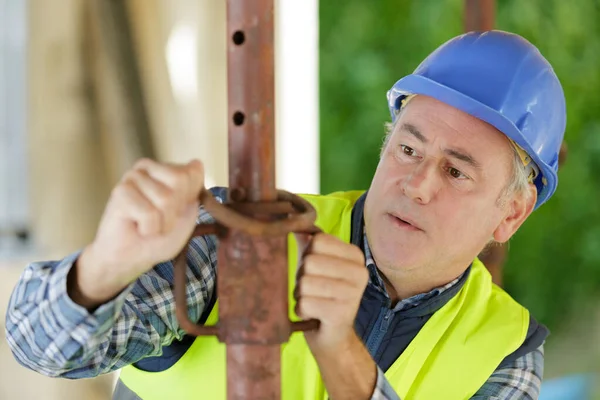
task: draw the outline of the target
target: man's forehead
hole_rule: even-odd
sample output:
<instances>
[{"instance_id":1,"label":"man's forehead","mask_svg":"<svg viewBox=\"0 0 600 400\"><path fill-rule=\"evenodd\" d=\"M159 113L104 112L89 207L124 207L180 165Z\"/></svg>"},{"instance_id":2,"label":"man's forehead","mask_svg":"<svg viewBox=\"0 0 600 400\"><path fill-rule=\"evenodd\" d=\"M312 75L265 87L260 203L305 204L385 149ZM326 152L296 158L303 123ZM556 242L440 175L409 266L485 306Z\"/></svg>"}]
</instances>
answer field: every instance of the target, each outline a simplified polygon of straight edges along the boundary
<instances>
[{"instance_id":1,"label":"man's forehead","mask_svg":"<svg viewBox=\"0 0 600 400\"><path fill-rule=\"evenodd\" d=\"M482 169L482 164L477 160L477 156L472 155L469 151L455 146L455 145L450 144L443 149L445 154L449 157L466 163L471 166L477 169ZM425 144L429 143L430 141L420 130L418 127L408 122L399 122L399 132L404 132L410 136L412 136L418 141Z\"/></svg>"},{"instance_id":2,"label":"man's forehead","mask_svg":"<svg viewBox=\"0 0 600 400\"><path fill-rule=\"evenodd\" d=\"M480 168L495 155L502 157L508 157L512 156L510 140L494 127L481 120L451 106L429 97L420 95L414 97L404 108L396 121L394 129L398 134L411 136L420 142L427 144L432 141L439 141L440 135L445 142L443 150L448 156L467 163L476 168Z\"/></svg>"},{"instance_id":3,"label":"man's forehead","mask_svg":"<svg viewBox=\"0 0 600 400\"><path fill-rule=\"evenodd\" d=\"M421 95L416 95L406 105L398 116L395 126L396 129L402 128L406 132L414 131L416 130L426 139L439 132L431 132L432 128L440 129L444 132L454 132L459 135L451 136L455 139L462 137L469 142L473 140L477 142L482 142L490 146L510 147L509 139L501 132L493 126L467 113L433 98Z\"/></svg>"}]
</instances>

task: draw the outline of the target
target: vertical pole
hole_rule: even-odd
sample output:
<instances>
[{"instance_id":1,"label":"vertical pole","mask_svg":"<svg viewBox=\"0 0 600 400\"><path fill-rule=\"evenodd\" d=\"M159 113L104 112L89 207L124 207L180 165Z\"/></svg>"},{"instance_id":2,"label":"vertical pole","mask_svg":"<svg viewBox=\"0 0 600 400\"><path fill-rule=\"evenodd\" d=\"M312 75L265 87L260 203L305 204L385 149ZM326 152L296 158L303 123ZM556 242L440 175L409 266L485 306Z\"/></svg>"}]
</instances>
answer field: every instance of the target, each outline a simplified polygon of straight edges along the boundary
<instances>
[{"instance_id":1,"label":"vertical pole","mask_svg":"<svg viewBox=\"0 0 600 400\"><path fill-rule=\"evenodd\" d=\"M233 228L221 241L218 252L219 266L218 282L220 331L227 332L222 339L227 345L227 391L229 399L280 399L280 346L289 336L287 285L287 235L265 237L248 235ZM237 202L273 202L277 200L275 181L274 106L274 20L273 0L228 0L227 16L229 152L229 175L230 201ZM252 215L256 218L269 219L264 215Z\"/></svg>"},{"instance_id":2,"label":"vertical pole","mask_svg":"<svg viewBox=\"0 0 600 400\"><path fill-rule=\"evenodd\" d=\"M486 31L494 29L495 23L495 0L465 0L465 7L464 28L465 32L474 31ZM504 244L491 246L484 250L479 256L480 260L484 263L492 276L493 282L499 286L503 285L503 268L508 250L508 244ZM563 163L566 158L567 152L566 142L563 142L559 154L559 167Z\"/></svg>"},{"instance_id":3,"label":"vertical pole","mask_svg":"<svg viewBox=\"0 0 600 400\"><path fill-rule=\"evenodd\" d=\"M495 0L465 0L464 28L465 32L474 31L484 31L493 30L495 23ZM506 245L501 245L497 246L489 246L478 256L490 272L494 283L498 285L502 285L502 269L506 256Z\"/></svg>"},{"instance_id":4,"label":"vertical pole","mask_svg":"<svg viewBox=\"0 0 600 400\"><path fill-rule=\"evenodd\" d=\"M111 184L118 181L123 174L141 157L155 158L155 152L140 72L139 63L132 34L131 19L126 5L123 1L89 0L89 26L90 42L88 56L93 83L93 99L97 112L98 124Z\"/></svg>"},{"instance_id":5,"label":"vertical pole","mask_svg":"<svg viewBox=\"0 0 600 400\"><path fill-rule=\"evenodd\" d=\"M465 0L464 30L467 32L472 31L484 31L493 30L495 23L495 0Z\"/></svg>"}]
</instances>

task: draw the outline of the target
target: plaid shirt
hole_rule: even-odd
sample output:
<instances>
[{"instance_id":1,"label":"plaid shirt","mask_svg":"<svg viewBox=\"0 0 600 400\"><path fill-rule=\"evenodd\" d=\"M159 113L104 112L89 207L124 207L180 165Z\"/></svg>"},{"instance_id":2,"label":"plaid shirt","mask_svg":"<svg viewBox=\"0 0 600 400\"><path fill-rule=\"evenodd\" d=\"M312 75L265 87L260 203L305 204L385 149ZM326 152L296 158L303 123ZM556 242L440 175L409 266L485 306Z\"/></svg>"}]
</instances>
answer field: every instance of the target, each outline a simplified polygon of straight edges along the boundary
<instances>
[{"instance_id":1,"label":"plaid shirt","mask_svg":"<svg viewBox=\"0 0 600 400\"><path fill-rule=\"evenodd\" d=\"M148 356L160 356L162 347L183 338L184 333L179 327L176 317L173 290L173 269L170 263L161 263L142 276L114 299L90 313L72 301L66 293L66 276L80 253L75 253L59 261L35 262L27 266L11 297L6 319L6 335L8 343L16 358L22 365L48 376L72 378L87 378L114 371ZM538 397L543 369L543 349L539 348L515 361L513 365L496 370L476 395L474 399L534 399ZM216 239L213 235L194 239L188 256L187 295L191 319L199 319L210 300L215 285ZM385 377L383 371L378 368L377 383L372 399L398 399L397 395ZM425 300L438 295L456 283L458 279L445 286L401 301L396 307L413 307ZM385 288L371 256L368 245L365 238L365 251L371 282L385 292ZM214 222L206 212L200 211L199 223Z\"/></svg>"}]
</instances>

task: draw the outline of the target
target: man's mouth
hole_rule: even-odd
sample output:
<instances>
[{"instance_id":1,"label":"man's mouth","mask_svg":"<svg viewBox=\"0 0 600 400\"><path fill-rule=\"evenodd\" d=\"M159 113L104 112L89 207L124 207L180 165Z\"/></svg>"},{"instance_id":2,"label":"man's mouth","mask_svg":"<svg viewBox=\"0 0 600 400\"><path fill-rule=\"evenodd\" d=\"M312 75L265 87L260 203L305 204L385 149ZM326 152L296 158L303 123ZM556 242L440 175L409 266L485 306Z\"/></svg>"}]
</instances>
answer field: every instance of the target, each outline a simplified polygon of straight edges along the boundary
<instances>
[{"instance_id":1,"label":"man's mouth","mask_svg":"<svg viewBox=\"0 0 600 400\"><path fill-rule=\"evenodd\" d=\"M389 216L395 224L397 226L404 229L407 229L415 231L422 231L422 229L411 219L405 216L400 215L396 214L388 214Z\"/></svg>"}]
</instances>

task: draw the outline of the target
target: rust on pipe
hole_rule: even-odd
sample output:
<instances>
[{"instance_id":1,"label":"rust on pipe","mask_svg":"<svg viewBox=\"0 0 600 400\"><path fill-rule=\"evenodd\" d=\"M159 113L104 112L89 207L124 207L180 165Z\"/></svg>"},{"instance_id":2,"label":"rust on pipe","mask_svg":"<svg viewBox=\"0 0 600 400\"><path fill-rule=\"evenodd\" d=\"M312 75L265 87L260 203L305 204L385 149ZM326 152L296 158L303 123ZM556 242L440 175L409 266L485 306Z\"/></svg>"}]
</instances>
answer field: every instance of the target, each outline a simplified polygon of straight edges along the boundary
<instances>
[{"instance_id":1,"label":"rust on pipe","mask_svg":"<svg viewBox=\"0 0 600 400\"><path fill-rule=\"evenodd\" d=\"M300 251L313 234L320 230L315 226L316 212L306 200L287 192L277 190L275 186L274 103L274 25L273 0L227 0L228 65L229 155L229 194L227 204L220 204L205 188L200 195L200 202L215 219L217 223L197 226L191 237L215 233L219 237L217 282L219 307L219 323L215 326L199 326L189 320L186 299L186 247L182 250L175 260L175 293L177 317L182 328L191 335L217 335L220 341L226 343L227 377L227 399L278 399L281 392L281 344L288 340L291 332L318 328L318 321L306 321L290 322L288 314L288 288L287 237L290 232L309 234L297 236Z\"/></svg>"},{"instance_id":2,"label":"rust on pipe","mask_svg":"<svg viewBox=\"0 0 600 400\"><path fill-rule=\"evenodd\" d=\"M495 21L495 0L465 0L464 29L466 32L473 31L486 31L494 29Z\"/></svg>"},{"instance_id":3,"label":"rust on pipe","mask_svg":"<svg viewBox=\"0 0 600 400\"><path fill-rule=\"evenodd\" d=\"M277 190L278 197L276 202L235 203L221 204L214 198L210 192L204 189L198 198L203 207L219 222L212 224L202 224L197 226L191 236L190 241L195 237L214 234L220 238L220 249L229 236L229 230L232 228L241 233L251 237L274 237L284 235L290 232L303 233L295 238L302 240L297 244L300 249L305 248L313 234L320 232L319 228L314 225L316 217L315 209L305 200L298 196L288 192ZM221 341L227 342L233 336L227 331L235 328L224 328L229 325L222 322L217 326L202 326L190 321L187 313L186 296L186 255L188 251L187 246L179 253L174 262L175 276L175 288L176 314L181 327L189 334L197 336L206 335L218 335ZM286 341L289 332L310 330L318 328L318 320L288 322ZM269 222L251 218L239 213L238 208L252 211L256 215L285 215L285 217ZM223 272L223 261L219 258L220 266L219 276L224 276L228 274ZM221 310L220 321L224 320ZM286 261L286 280L287 278L287 259ZM240 246L240 251L246 247Z\"/></svg>"},{"instance_id":4,"label":"rust on pipe","mask_svg":"<svg viewBox=\"0 0 600 400\"><path fill-rule=\"evenodd\" d=\"M219 270L217 286L221 295L219 308L220 320L227 337L223 338L227 345L227 391L229 399L254 398L274 399L280 397L280 344L289 338L287 287L287 235L283 234L268 237L252 236L234 227L221 242L218 252ZM241 193L236 201L245 202L276 201L274 127L274 13L273 0L227 0L228 64L229 158L229 187ZM263 220L272 219L261 215Z\"/></svg>"}]
</instances>

